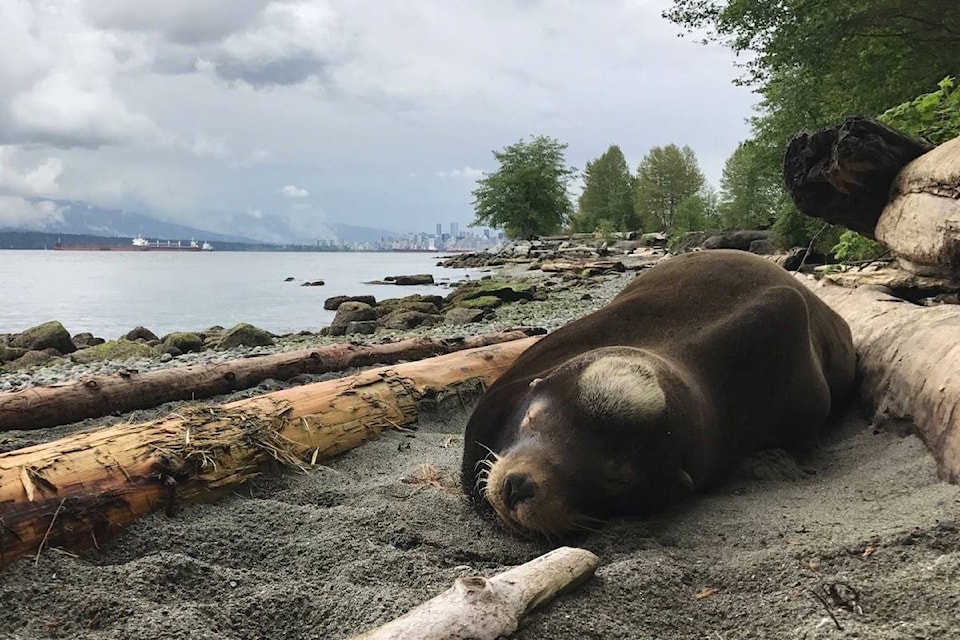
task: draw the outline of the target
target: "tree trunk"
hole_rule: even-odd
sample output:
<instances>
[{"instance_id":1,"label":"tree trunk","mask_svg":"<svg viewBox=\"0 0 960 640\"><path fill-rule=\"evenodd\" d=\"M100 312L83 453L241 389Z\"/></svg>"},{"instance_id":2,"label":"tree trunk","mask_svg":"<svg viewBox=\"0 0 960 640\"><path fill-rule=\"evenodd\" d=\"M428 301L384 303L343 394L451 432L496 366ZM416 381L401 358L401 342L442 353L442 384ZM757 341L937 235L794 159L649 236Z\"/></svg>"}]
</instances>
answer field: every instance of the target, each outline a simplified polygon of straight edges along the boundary
<instances>
[{"instance_id":1,"label":"tree trunk","mask_svg":"<svg viewBox=\"0 0 960 640\"><path fill-rule=\"evenodd\" d=\"M452 588L417 607L401 617L381 627L354 637L350 640L493 640L510 635L516 631L525 617L536 608L550 601L558 594L575 588L593 576L599 562L597 556L585 549L562 547L491 578L476 577L458 578Z\"/></svg>"},{"instance_id":2,"label":"tree trunk","mask_svg":"<svg viewBox=\"0 0 960 640\"><path fill-rule=\"evenodd\" d=\"M892 188L892 197L879 219L875 236L893 251L904 267L921 275L950 276L960 279L960 138L956 138L941 145L910 163L898 174Z\"/></svg>"},{"instance_id":3,"label":"tree trunk","mask_svg":"<svg viewBox=\"0 0 960 640\"><path fill-rule=\"evenodd\" d=\"M869 118L854 117L837 126L798 134L789 143L784 160L784 179L796 206L804 214L847 227L872 239L879 218L888 201L891 184L899 171L908 163L931 149L930 145L910 137Z\"/></svg>"},{"instance_id":4,"label":"tree trunk","mask_svg":"<svg viewBox=\"0 0 960 640\"><path fill-rule=\"evenodd\" d=\"M25 554L49 545L76 549L99 544L142 515L161 508L173 514L180 502L208 501L258 475L273 462L300 467L351 449L387 428L414 422L422 406L459 393L474 393L497 378L536 338L528 338L394 366L372 369L353 376L298 387L218 406L200 407L151 422L118 425L11 452L0 454L0 567Z\"/></svg>"},{"instance_id":5,"label":"tree trunk","mask_svg":"<svg viewBox=\"0 0 960 640\"><path fill-rule=\"evenodd\" d=\"M910 419L915 423L918 433L937 461L941 477L952 483L960 483L960 339L960 306L947 304L925 308L868 288L848 289L833 285L818 283L800 275L816 294L847 321L851 329L858 356L859 389L861 396L874 410L883 415Z\"/></svg>"},{"instance_id":6,"label":"tree trunk","mask_svg":"<svg viewBox=\"0 0 960 640\"><path fill-rule=\"evenodd\" d=\"M455 351L525 338L523 331L510 331L455 339L415 338L392 343L364 346L346 343L313 349L235 360L213 365L193 365L144 373L130 372L115 375L91 377L61 385L30 388L0 395L0 431L38 429L121 412L157 406L169 401L199 399L252 387L266 379L286 380L301 374L316 374L365 366L417 360Z\"/></svg>"}]
</instances>

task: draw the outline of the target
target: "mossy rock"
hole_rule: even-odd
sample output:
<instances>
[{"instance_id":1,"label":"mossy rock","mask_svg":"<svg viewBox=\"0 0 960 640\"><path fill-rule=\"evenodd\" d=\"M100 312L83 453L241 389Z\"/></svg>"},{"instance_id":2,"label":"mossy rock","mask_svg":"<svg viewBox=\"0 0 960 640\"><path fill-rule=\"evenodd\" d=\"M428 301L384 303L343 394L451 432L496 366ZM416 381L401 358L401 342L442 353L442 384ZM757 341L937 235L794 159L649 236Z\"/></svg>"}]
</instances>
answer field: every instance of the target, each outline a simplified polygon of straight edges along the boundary
<instances>
[{"instance_id":1,"label":"mossy rock","mask_svg":"<svg viewBox=\"0 0 960 640\"><path fill-rule=\"evenodd\" d=\"M160 346L161 350L165 352L170 348L174 347L182 353L195 352L201 352L204 348L204 343L202 338L195 333L185 332L175 332L165 336Z\"/></svg>"},{"instance_id":2,"label":"mossy rock","mask_svg":"<svg viewBox=\"0 0 960 640\"><path fill-rule=\"evenodd\" d=\"M59 351L53 348L47 348L42 350L32 350L28 351L19 358L9 363L7 367L13 370L45 366L55 361L59 362L64 360L59 356L63 355Z\"/></svg>"},{"instance_id":3,"label":"mossy rock","mask_svg":"<svg viewBox=\"0 0 960 640\"><path fill-rule=\"evenodd\" d=\"M155 358L161 356L160 351L141 342L132 341L121 338L115 341L109 341L102 344L89 347L72 354L69 358L74 362L80 364L88 364L103 361L119 361L134 360L144 358Z\"/></svg>"},{"instance_id":4,"label":"mossy rock","mask_svg":"<svg viewBox=\"0 0 960 640\"><path fill-rule=\"evenodd\" d=\"M532 300L537 288L528 282L508 282L500 280L487 280L489 281L474 282L463 285L447 296L446 301L450 306L464 306L463 301L486 297L495 297L504 302L516 302L520 300Z\"/></svg>"},{"instance_id":5,"label":"mossy rock","mask_svg":"<svg viewBox=\"0 0 960 640\"><path fill-rule=\"evenodd\" d=\"M27 349L10 347L4 345L0 345L0 363L13 361L24 355L27 351Z\"/></svg>"},{"instance_id":6,"label":"mossy rock","mask_svg":"<svg viewBox=\"0 0 960 640\"><path fill-rule=\"evenodd\" d=\"M55 349L62 354L75 352L77 347L73 344L70 334L59 321L50 321L34 327L14 336L10 343L11 347L40 351L49 348Z\"/></svg>"},{"instance_id":7,"label":"mossy rock","mask_svg":"<svg viewBox=\"0 0 960 640\"><path fill-rule=\"evenodd\" d=\"M495 296L482 296L466 300L462 300L457 303L457 306L469 309L493 309L500 306L505 303L502 299Z\"/></svg>"},{"instance_id":8,"label":"mossy rock","mask_svg":"<svg viewBox=\"0 0 960 640\"><path fill-rule=\"evenodd\" d=\"M219 350L226 350L241 346L253 347L256 346L270 346L274 344L273 336L270 332L256 327L248 323L239 323L227 331L219 342L216 347Z\"/></svg>"}]
</instances>

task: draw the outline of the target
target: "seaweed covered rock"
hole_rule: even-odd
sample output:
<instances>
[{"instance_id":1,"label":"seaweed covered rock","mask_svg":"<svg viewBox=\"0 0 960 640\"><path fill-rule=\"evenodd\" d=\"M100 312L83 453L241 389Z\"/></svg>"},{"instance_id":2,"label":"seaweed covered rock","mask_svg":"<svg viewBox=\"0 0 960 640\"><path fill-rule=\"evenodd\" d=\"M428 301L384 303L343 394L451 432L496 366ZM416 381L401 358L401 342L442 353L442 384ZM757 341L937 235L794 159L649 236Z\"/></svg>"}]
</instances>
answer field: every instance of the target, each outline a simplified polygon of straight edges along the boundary
<instances>
[{"instance_id":1,"label":"seaweed covered rock","mask_svg":"<svg viewBox=\"0 0 960 640\"><path fill-rule=\"evenodd\" d=\"M219 350L226 350L241 346L253 347L256 346L269 346L274 344L274 339L271 333L248 323L240 323L225 332L216 347Z\"/></svg>"},{"instance_id":2,"label":"seaweed covered rock","mask_svg":"<svg viewBox=\"0 0 960 640\"><path fill-rule=\"evenodd\" d=\"M175 332L165 336L161 342L160 349L165 352L172 352L171 349L177 349L179 353L198 352L204 350L204 341L200 336L194 333L186 332ZM176 353L172 355L180 355Z\"/></svg>"},{"instance_id":3,"label":"seaweed covered rock","mask_svg":"<svg viewBox=\"0 0 960 640\"><path fill-rule=\"evenodd\" d=\"M28 351L40 351L50 348L54 349L61 354L67 354L76 351L76 347L73 342L69 333L59 321L50 321L34 327L13 336L10 342L11 347L26 349Z\"/></svg>"},{"instance_id":4,"label":"seaweed covered rock","mask_svg":"<svg viewBox=\"0 0 960 640\"><path fill-rule=\"evenodd\" d=\"M340 295L327 298L324 302L324 309L336 311L343 302L361 302L371 306L376 306L377 302L375 297L371 295L360 295L354 296Z\"/></svg>"},{"instance_id":5,"label":"seaweed covered rock","mask_svg":"<svg viewBox=\"0 0 960 640\"><path fill-rule=\"evenodd\" d=\"M70 356L71 361L80 364L87 364L102 361L121 361L160 357L161 353L158 349L139 342L122 339L114 341L109 341L77 351Z\"/></svg>"},{"instance_id":6,"label":"seaweed covered rock","mask_svg":"<svg viewBox=\"0 0 960 640\"><path fill-rule=\"evenodd\" d=\"M434 313L424 313L419 311L407 310L399 310L385 317L381 320L381 324L388 329L405 330L421 326L430 326L441 323L444 317Z\"/></svg>"},{"instance_id":7,"label":"seaweed covered rock","mask_svg":"<svg viewBox=\"0 0 960 640\"><path fill-rule=\"evenodd\" d=\"M158 336L148 329L142 326L138 326L126 333L123 338L130 341L159 341Z\"/></svg>"},{"instance_id":8,"label":"seaweed covered rock","mask_svg":"<svg viewBox=\"0 0 960 640\"><path fill-rule=\"evenodd\" d=\"M520 300L533 300L537 288L530 283L522 282L506 282L498 280L485 280L478 282L472 282L462 285L445 298L445 303L449 306L465 306L477 309L477 305L464 304L469 301L480 298L496 298L501 302L516 302Z\"/></svg>"},{"instance_id":9,"label":"seaweed covered rock","mask_svg":"<svg viewBox=\"0 0 960 640\"><path fill-rule=\"evenodd\" d=\"M353 322L371 321L375 321L377 317L375 309L370 305L362 302L345 302L339 305L334 319L327 331L327 334L333 336L345 335L349 324Z\"/></svg>"}]
</instances>

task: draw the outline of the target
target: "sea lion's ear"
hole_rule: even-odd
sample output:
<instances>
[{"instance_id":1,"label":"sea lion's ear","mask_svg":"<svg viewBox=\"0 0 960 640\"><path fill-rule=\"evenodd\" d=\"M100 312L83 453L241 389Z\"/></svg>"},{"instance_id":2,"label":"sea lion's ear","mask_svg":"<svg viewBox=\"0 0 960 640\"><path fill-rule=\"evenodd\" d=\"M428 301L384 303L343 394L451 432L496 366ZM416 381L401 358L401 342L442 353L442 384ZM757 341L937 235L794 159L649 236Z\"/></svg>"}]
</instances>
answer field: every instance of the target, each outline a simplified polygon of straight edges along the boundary
<instances>
[{"instance_id":1,"label":"sea lion's ear","mask_svg":"<svg viewBox=\"0 0 960 640\"><path fill-rule=\"evenodd\" d=\"M647 358L618 355L600 357L584 368L578 379L579 399L584 410L594 415L640 422L657 418L666 411L666 397L652 365Z\"/></svg>"},{"instance_id":2,"label":"sea lion's ear","mask_svg":"<svg viewBox=\"0 0 960 640\"><path fill-rule=\"evenodd\" d=\"M695 485L691 477L684 469L680 468L678 471L677 479L680 486L689 494L695 492Z\"/></svg>"}]
</instances>

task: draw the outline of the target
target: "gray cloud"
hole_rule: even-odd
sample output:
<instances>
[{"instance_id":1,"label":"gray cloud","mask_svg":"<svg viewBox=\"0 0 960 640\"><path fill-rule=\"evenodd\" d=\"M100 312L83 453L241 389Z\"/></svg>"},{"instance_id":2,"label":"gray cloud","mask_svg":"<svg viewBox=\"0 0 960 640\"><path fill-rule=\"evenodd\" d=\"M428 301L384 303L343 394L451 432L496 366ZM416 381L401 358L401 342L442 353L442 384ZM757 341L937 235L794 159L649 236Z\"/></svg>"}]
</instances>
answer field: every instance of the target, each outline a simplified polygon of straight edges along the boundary
<instances>
[{"instance_id":1,"label":"gray cloud","mask_svg":"<svg viewBox=\"0 0 960 640\"><path fill-rule=\"evenodd\" d=\"M174 0L157 4L117 0L0 1L0 144L12 147L21 179L56 158L58 198L90 201L98 205L142 211L179 222L239 227L259 219L267 231L281 218L286 233L321 233L329 220L405 231L431 228L436 221L468 223L476 168L494 168L491 152L531 134L550 134L569 144L568 163L580 167L614 143L619 144L634 167L653 145L688 144L695 150L709 179L717 183L725 159L746 135L753 95L729 82L737 75L730 53L677 38L675 29L658 16L669 0L515 2L511 0L420 0L415 3L384 3L377 0ZM278 184L309 192L311 207L278 207ZM0 195L23 197L25 190L8 179L0 182Z\"/></svg>"}]
</instances>

